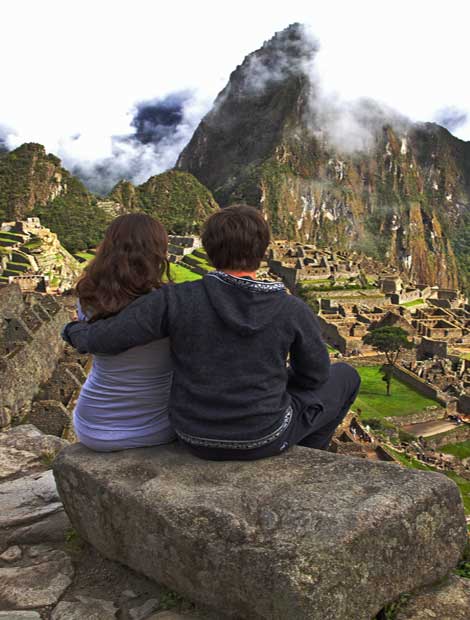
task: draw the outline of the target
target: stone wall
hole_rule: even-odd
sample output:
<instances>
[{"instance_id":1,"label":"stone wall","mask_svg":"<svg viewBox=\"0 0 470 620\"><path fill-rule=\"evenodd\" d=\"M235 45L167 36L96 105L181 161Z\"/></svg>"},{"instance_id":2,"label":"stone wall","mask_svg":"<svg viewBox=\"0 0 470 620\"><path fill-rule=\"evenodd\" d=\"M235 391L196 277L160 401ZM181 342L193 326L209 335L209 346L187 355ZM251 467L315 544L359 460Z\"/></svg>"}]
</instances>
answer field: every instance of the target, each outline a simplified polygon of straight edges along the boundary
<instances>
[{"instance_id":1,"label":"stone wall","mask_svg":"<svg viewBox=\"0 0 470 620\"><path fill-rule=\"evenodd\" d=\"M416 353L417 360L423 360L428 359L434 357L447 358L447 341L443 340L439 340L431 339L423 337L420 343L417 348Z\"/></svg>"},{"instance_id":2,"label":"stone wall","mask_svg":"<svg viewBox=\"0 0 470 620\"><path fill-rule=\"evenodd\" d=\"M470 395L466 394L462 394L459 398L457 408L458 412L466 415L470 415Z\"/></svg>"},{"instance_id":3,"label":"stone wall","mask_svg":"<svg viewBox=\"0 0 470 620\"><path fill-rule=\"evenodd\" d=\"M455 427L453 430L434 436L426 437L426 445L437 449L445 445L458 443L466 441L470 438L470 424L463 424Z\"/></svg>"},{"instance_id":4,"label":"stone wall","mask_svg":"<svg viewBox=\"0 0 470 620\"><path fill-rule=\"evenodd\" d=\"M0 287L0 322L3 322L4 320L19 316L23 310L25 305L24 302L20 287L15 285Z\"/></svg>"},{"instance_id":5,"label":"stone wall","mask_svg":"<svg viewBox=\"0 0 470 620\"><path fill-rule=\"evenodd\" d=\"M384 419L397 427L402 427L411 424L422 423L446 418L448 413L445 409L435 405L418 412L404 416L395 416L387 417Z\"/></svg>"},{"instance_id":6,"label":"stone wall","mask_svg":"<svg viewBox=\"0 0 470 620\"><path fill-rule=\"evenodd\" d=\"M281 261L277 260L269 260L268 265L271 272L281 278L285 285L290 291L295 292L297 281L298 271L295 267L291 267L284 265Z\"/></svg>"},{"instance_id":7,"label":"stone wall","mask_svg":"<svg viewBox=\"0 0 470 620\"><path fill-rule=\"evenodd\" d=\"M3 341L2 354L0 358L0 383L2 387L0 395L0 428L8 426L12 420L16 422L29 413L32 400L38 391L40 385L50 378L64 349L64 344L60 335L61 328L69 319L69 313L53 298L46 295L18 295L19 288L7 286L1 290L0 315L3 324L2 337Z\"/></svg>"},{"instance_id":8,"label":"stone wall","mask_svg":"<svg viewBox=\"0 0 470 620\"><path fill-rule=\"evenodd\" d=\"M400 366L393 366L393 372L394 376L414 389L424 396L435 400L445 407L447 403L440 395L439 391L434 387L413 373Z\"/></svg>"},{"instance_id":9,"label":"stone wall","mask_svg":"<svg viewBox=\"0 0 470 620\"><path fill-rule=\"evenodd\" d=\"M328 321L320 315L317 317L320 324L321 331L322 337L325 342L339 351L344 355L347 350L347 340L340 332L337 324Z\"/></svg>"}]
</instances>

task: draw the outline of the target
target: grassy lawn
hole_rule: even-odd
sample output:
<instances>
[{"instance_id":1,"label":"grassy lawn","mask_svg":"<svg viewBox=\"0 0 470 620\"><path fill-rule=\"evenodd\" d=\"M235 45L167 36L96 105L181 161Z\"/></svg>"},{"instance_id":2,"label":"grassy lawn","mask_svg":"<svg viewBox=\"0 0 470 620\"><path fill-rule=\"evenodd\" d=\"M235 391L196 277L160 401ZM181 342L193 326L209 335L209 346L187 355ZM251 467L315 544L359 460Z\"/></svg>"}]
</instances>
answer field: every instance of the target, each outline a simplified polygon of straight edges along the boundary
<instances>
[{"instance_id":1,"label":"grassy lawn","mask_svg":"<svg viewBox=\"0 0 470 620\"><path fill-rule=\"evenodd\" d=\"M189 256L194 260L197 261L198 266L206 270L207 271L213 271L214 267L210 264L207 258L203 258L193 253L188 255Z\"/></svg>"},{"instance_id":2,"label":"grassy lawn","mask_svg":"<svg viewBox=\"0 0 470 620\"><path fill-rule=\"evenodd\" d=\"M92 260L95 256L95 255L88 252L78 252L73 256L79 257L87 261Z\"/></svg>"},{"instance_id":3,"label":"grassy lawn","mask_svg":"<svg viewBox=\"0 0 470 620\"><path fill-rule=\"evenodd\" d=\"M460 458L463 459L470 457L470 439L460 443L450 444L445 445L439 448L439 450L445 453L451 454Z\"/></svg>"},{"instance_id":4,"label":"grassy lawn","mask_svg":"<svg viewBox=\"0 0 470 620\"><path fill-rule=\"evenodd\" d=\"M181 264L170 263L170 274L172 279L174 283L181 283L191 281L199 280L202 276L191 271L180 265Z\"/></svg>"},{"instance_id":5,"label":"grassy lawn","mask_svg":"<svg viewBox=\"0 0 470 620\"><path fill-rule=\"evenodd\" d=\"M357 369L361 377L362 381L360 392L355 404L355 408L361 408L363 418L382 418L390 416L404 416L422 411L426 407L436 405L435 401L423 396L395 378L393 378L391 388L391 396L386 396L386 385L379 370L379 366L372 367L358 367Z\"/></svg>"},{"instance_id":6,"label":"grassy lawn","mask_svg":"<svg viewBox=\"0 0 470 620\"><path fill-rule=\"evenodd\" d=\"M406 302L399 304L404 307L412 307L421 305L425 304L425 301L422 299L417 299L417 300Z\"/></svg>"}]
</instances>

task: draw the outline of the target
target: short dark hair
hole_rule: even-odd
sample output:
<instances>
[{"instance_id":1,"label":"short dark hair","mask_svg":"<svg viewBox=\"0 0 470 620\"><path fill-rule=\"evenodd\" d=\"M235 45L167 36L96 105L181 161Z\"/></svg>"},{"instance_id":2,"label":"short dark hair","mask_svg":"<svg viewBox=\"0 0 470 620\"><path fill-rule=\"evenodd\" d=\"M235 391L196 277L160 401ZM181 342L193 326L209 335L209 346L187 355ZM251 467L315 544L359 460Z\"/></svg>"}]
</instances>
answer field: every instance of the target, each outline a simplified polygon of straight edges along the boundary
<instances>
[{"instance_id":1,"label":"short dark hair","mask_svg":"<svg viewBox=\"0 0 470 620\"><path fill-rule=\"evenodd\" d=\"M204 247L213 266L217 269L246 270L252 271L258 269L270 241L270 231L267 223L258 209L242 204L237 204L222 209L209 217L204 226L202 241Z\"/></svg>"}]
</instances>

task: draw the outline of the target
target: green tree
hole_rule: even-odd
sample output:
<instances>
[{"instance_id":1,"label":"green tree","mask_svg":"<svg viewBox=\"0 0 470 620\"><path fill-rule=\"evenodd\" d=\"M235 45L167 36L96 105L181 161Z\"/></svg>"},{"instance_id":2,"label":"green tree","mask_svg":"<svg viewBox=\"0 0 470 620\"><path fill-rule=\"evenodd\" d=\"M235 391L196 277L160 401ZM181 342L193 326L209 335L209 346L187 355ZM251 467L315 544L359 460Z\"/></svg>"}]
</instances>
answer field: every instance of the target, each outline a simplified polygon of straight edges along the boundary
<instances>
[{"instance_id":1,"label":"green tree","mask_svg":"<svg viewBox=\"0 0 470 620\"><path fill-rule=\"evenodd\" d=\"M402 353L414 347L414 343L408 340L408 332L399 327L393 326L389 326L375 329L368 333L363 338L363 342L368 345L372 346L375 350L384 354L387 362L380 369L383 375L383 379L386 383L387 387L387 396L391 396L391 384L393 373L393 369Z\"/></svg>"}]
</instances>

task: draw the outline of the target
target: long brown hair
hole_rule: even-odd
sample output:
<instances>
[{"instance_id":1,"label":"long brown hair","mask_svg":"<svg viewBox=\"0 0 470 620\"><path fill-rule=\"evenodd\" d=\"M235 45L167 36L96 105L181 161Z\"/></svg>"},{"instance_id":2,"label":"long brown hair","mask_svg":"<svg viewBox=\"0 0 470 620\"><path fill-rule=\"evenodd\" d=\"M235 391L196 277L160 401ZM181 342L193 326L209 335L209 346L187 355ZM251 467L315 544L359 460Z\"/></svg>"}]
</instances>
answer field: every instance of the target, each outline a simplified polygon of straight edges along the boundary
<instances>
[{"instance_id":1,"label":"long brown hair","mask_svg":"<svg viewBox=\"0 0 470 620\"><path fill-rule=\"evenodd\" d=\"M118 312L132 301L142 295L162 286L164 276L170 281L168 256L168 237L165 228L159 221L143 213L133 213L117 217L109 226L94 258L88 265L75 287L83 310L92 321L109 316Z\"/></svg>"}]
</instances>

